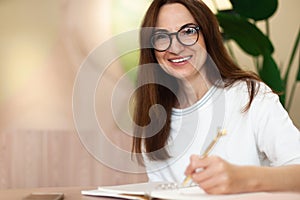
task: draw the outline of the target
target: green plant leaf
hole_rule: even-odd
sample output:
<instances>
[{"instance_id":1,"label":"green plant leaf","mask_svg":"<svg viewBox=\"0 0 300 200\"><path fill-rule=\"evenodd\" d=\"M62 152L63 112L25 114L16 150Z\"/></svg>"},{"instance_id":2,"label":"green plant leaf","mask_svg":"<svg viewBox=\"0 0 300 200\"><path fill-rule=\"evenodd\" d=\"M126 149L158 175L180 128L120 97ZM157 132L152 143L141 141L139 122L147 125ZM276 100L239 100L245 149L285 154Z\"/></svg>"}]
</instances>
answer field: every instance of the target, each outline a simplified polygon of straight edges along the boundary
<instances>
[{"instance_id":1,"label":"green plant leaf","mask_svg":"<svg viewBox=\"0 0 300 200\"><path fill-rule=\"evenodd\" d=\"M260 71L259 70L259 74L262 80L276 92L281 93L280 96L280 100L283 106L284 104L285 106L285 87L282 78L281 78L279 69L276 63L270 54L267 54L263 55L263 65Z\"/></svg>"},{"instance_id":2,"label":"green plant leaf","mask_svg":"<svg viewBox=\"0 0 300 200\"><path fill-rule=\"evenodd\" d=\"M274 50L273 46L270 40L253 24L252 24L244 18L237 15L232 14L228 13L220 12L216 14L216 15L221 27L222 27L225 35L229 38L231 38L236 41L239 46L247 53L251 55L256 56L264 54L272 54Z\"/></svg>"},{"instance_id":3,"label":"green plant leaf","mask_svg":"<svg viewBox=\"0 0 300 200\"><path fill-rule=\"evenodd\" d=\"M234 10L242 16L253 19L256 21L266 19L273 15L277 9L278 5L278 0L230 0Z\"/></svg>"}]
</instances>

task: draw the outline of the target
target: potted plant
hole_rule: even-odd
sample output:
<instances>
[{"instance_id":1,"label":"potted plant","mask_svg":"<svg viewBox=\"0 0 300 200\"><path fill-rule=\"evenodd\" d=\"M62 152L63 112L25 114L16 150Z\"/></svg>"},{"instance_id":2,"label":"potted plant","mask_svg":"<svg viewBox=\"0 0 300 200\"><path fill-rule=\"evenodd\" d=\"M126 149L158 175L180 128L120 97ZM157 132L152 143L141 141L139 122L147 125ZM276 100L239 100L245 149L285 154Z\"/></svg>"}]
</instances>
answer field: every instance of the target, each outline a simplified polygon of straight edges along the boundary
<instances>
[{"instance_id":1,"label":"potted plant","mask_svg":"<svg viewBox=\"0 0 300 200\"><path fill-rule=\"evenodd\" d=\"M217 10L216 16L223 31L225 42L229 40L234 40L244 52L254 57L255 64L257 72L263 81L271 87L275 91L279 93L281 102L289 111L295 90L297 81L300 81L300 62L298 65L298 73L293 83L292 90L289 97L290 100L287 104L286 99L287 83L291 67L295 57L299 45L300 29L298 32L286 70L282 78L280 69L273 57L274 48L269 36L270 36L269 27L269 18L276 12L278 5L278 0L230 0L233 8L230 10ZM264 21L266 26L266 33L264 33L255 25L259 21Z\"/></svg>"}]
</instances>

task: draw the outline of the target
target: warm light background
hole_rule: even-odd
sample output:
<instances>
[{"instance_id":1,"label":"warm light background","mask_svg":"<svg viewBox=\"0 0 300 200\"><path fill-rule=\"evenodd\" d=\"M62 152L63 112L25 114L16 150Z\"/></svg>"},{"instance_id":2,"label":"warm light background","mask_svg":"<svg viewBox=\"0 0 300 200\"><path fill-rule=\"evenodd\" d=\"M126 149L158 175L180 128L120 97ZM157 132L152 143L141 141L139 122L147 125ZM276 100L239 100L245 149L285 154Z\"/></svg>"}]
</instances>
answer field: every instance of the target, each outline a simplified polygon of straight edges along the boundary
<instances>
[{"instance_id":1,"label":"warm light background","mask_svg":"<svg viewBox=\"0 0 300 200\"><path fill-rule=\"evenodd\" d=\"M128 182L135 182L145 180L144 176L116 173L91 158L87 152L81 146L75 131L72 113L72 92L74 80L79 67L88 54L100 44L116 34L133 29L138 28L144 12L149 4L150 0L50 0L46 1L36 0L1 0L0 5L0 188L50 186L114 184ZM275 59L281 64L283 72L286 67L299 26L300 14L299 10L300 0L279 0L279 8L270 21L271 29L271 39L275 47ZM108 133L113 140L122 146L128 146L129 142L115 135L118 130L110 115L104 117L103 113L109 113L109 108L98 105L99 117L111 132ZM116 67L109 71L112 78L103 80L107 88L98 95L108 96L113 86L113 79L118 79L123 73L123 67L116 61ZM300 126L300 87L298 83L290 115L299 129ZM250 69L254 69L252 59L236 48L235 50L241 65ZM299 60L299 50L296 58L290 79L294 77ZM223 1L216 1L220 7L229 5L222 5ZM205 0L210 4L210 0Z\"/></svg>"}]
</instances>

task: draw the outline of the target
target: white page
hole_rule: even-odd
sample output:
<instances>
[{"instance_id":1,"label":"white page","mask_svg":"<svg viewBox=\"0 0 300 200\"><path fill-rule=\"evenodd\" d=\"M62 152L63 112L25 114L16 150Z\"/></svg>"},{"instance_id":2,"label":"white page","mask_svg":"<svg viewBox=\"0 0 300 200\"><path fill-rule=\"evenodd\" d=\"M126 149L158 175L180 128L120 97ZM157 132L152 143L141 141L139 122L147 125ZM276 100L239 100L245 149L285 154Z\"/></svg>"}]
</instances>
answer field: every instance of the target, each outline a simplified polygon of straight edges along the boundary
<instances>
[{"instance_id":1,"label":"white page","mask_svg":"<svg viewBox=\"0 0 300 200\"><path fill-rule=\"evenodd\" d=\"M252 195L255 199L255 195L260 193L250 193L227 195L212 195L206 194L204 190L203 190L198 186L187 187L176 189L158 189L160 184L165 184L169 182L147 182L145 183L129 184L125 185L107 186L102 186L95 190L90 190L80 191L84 195L98 196L107 197L113 197L127 199L137 200L146 199L150 196L153 198L179 200L217 200L222 199L222 200L238 198L244 196L251 197Z\"/></svg>"},{"instance_id":2,"label":"white page","mask_svg":"<svg viewBox=\"0 0 300 200\"><path fill-rule=\"evenodd\" d=\"M257 199L255 198L257 195L266 194L264 193L244 193L240 194L222 195L214 195L206 194L204 190L197 186L192 187L175 189L171 190L158 190L152 191L151 196L153 198L165 199L172 200L227 200L240 199L244 197L246 197L246 199Z\"/></svg>"}]
</instances>

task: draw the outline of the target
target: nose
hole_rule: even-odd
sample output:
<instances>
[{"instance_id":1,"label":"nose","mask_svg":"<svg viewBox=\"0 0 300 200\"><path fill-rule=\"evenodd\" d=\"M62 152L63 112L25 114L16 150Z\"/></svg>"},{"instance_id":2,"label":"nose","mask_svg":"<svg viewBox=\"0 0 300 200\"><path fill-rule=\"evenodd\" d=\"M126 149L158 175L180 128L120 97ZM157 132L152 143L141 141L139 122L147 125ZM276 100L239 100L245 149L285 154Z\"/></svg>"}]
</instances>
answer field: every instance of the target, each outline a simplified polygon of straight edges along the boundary
<instances>
[{"instance_id":1,"label":"nose","mask_svg":"<svg viewBox=\"0 0 300 200\"><path fill-rule=\"evenodd\" d=\"M168 50L170 52L176 54L178 54L183 51L184 47L185 46L180 43L175 35L173 35L172 38L171 44Z\"/></svg>"}]
</instances>

